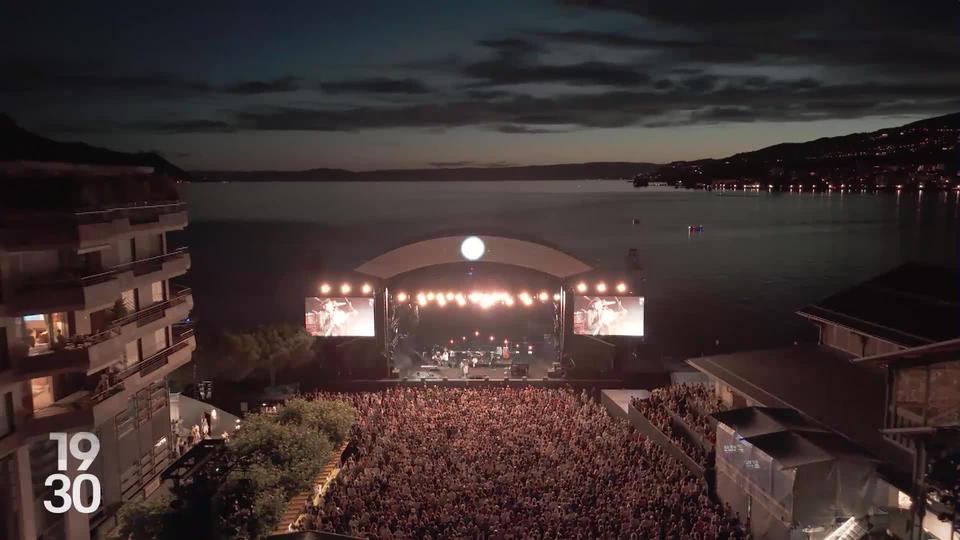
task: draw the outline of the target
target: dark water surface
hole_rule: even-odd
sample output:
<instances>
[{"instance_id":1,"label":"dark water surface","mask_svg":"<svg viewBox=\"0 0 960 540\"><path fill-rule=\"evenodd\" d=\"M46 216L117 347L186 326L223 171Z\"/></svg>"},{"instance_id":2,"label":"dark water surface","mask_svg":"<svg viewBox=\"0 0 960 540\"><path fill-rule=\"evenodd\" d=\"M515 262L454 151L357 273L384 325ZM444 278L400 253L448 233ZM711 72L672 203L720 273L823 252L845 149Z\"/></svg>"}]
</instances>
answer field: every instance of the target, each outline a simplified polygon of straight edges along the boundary
<instances>
[{"instance_id":1,"label":"dark water surface","mask_svg":"<svg viewBox=\"0 0 960 540\"><path fill-rule=\"evenodd\" d=\"M193 288L199 318L231 326L281 320L302 324L303 296L315 288L321 275L350 269L394 246L454 229L511 231L522 237L537 237L615 272L622 270L627 249L638 248L645 276L641 289L646 298L648 339L666 356L681 357L718 350L726 351L779 345L815 337L794 310L908 261L957 266L960 202L956 193L894 194L809 193L723 193L666 189L636 190L623 181L516 182L282 183L191 184L185 187L192 222L181 239L191 246L194 263L188 281ZM703 224L705 232L691 236L686 230L690 224Z\"/></svg>"}]
</instances>

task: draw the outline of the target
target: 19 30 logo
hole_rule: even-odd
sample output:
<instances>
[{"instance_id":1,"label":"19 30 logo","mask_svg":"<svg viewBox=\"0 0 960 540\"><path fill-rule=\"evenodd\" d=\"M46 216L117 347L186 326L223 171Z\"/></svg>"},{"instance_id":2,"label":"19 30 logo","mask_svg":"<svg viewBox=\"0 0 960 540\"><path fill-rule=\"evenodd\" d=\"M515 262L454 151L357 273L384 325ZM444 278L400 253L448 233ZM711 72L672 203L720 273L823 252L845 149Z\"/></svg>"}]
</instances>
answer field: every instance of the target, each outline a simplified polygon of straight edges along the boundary
<instances>
[{"instance_id":1,"label":"19 30 logo","mask_svg":"<svg viewBox=\"0 0 960 540\"><path fill-rule=\"evenodd\" d=\"M57 468L60 472L49 475L45 480L45 486L54 487L53 495L58 501L43 500L44 506L49 512L57 514L65 513L74 508L80 513L89 514L97 511L101 503L101 489L100 480L95 475L83 472L89 469L100 450L100 442L95 434L88 432L81 432L71 435L61 432L54 432L49 435L50 439L57 442ZM66 474L69 470L68 464L70 457L80 462L76 467L77 475L72 479ZM89 502L83 495L83 483L89 483ZM81 447L83 442L89 443L87 450Z\"/></svg>"}]
</instances>

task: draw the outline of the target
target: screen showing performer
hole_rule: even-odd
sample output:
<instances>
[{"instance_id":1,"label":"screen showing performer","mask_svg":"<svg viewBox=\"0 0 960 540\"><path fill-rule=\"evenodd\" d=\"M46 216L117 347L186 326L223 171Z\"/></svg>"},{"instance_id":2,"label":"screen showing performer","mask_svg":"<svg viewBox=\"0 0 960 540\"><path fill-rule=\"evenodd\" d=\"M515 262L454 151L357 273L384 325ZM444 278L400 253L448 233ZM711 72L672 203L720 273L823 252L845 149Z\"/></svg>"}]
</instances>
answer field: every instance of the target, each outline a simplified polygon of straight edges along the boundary
<instances>
[{"instance_id":1,"label":"screen showing performer","mask_svg":"<svg viewBox=\"0 0 960 540\"><path fill-rule=\"evenodd\" d=\"M374 309L374 299L369 297L307 297L305 304L305 329L313 336L327 337L350 336L375 336Z\"/></svg>"},{"instance_id":2,"label":"screen showing performer","mask_svg":"<svg viewBox=\"0 0 960 540\"><path fill-rule=\"evenodd\" d=\"M600 336L606 335L629 336L644 336L644 298L635 296L576 296L574 304L574 334Z\"/></svg>"}]
</instances>

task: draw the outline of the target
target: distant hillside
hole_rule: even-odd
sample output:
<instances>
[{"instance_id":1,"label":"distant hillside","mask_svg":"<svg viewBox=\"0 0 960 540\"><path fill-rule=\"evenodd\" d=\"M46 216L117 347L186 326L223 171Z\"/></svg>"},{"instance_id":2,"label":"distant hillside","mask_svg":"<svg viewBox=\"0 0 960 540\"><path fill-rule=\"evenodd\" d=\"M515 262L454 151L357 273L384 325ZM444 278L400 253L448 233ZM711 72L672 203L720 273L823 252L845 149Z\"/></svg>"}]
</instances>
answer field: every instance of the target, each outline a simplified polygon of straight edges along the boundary
<instances>
[{"instance_id":1,"label":"distant hillside","mask_svg":"<svg viewBox=\"0 0 960 540\"><path fill-rule=\"evenodd\" d=\"M314 169L302 171L193 171L194 181L202 182L229 181L413 181L492 181L515 180L567 180L632 178L638 174L651 172L657 169L657 164L634 162L595 162L589 163L530 166L400 169L355 172L342 169Z\"/></svg>"},{"instance_id":2,"label":"distant hillside","mask_svg":"<svg viewBox=\"0 0 960 540\"><path fill-rule=\"evenodd\" d=\"M957 146L960 135L960 112L871 132L823 138L801 143L783 143L748 152L740 153L721 159L708 159L670 163L659 168L650 176L664 180L689 181L694 178L707 181L714 179L787 179L813 175L819 177L861 175L877 170L917 170L921 167L934 167L948 175L955 175L960 157Z\"/></svg>"},{"instance_id":3,"label":"distant hillside","mask_svg":"<svg viewBox=\"0 0 960 540\"><path fill-rule=\"evenodd\" d=\"M155 153L125 153L100 148L77 142L59 142L36 135L18 126L11 117L0 113L0 161L35 161L79 163L95 165L136 166L152 166L156 172L168 175L178 179L184 179L190 177L187 173Z\"/></svg>"}]
</instances>

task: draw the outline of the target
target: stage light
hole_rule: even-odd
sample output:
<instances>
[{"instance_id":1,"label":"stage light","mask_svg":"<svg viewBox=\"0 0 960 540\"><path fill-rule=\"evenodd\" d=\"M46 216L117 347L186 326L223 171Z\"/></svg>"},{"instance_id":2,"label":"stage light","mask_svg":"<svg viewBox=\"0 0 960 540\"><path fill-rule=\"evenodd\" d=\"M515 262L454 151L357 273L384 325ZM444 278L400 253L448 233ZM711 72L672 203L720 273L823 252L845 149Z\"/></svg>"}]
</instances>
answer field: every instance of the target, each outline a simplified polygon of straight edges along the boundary
<instances>
[{"instance_id":1,"label":"stage light","mask_svg":"<svg viewBox=\"0 0 960 540\"><path fill-rule=\"evenodd\" d=\"M476 236L471 236L464 239L461 244L460 249L461 253L465 259L472 261L478 260L485 254L485 246L483 240Z\"/></svg>"},{"instance_id":2,"label":"stage light","mask_svg":"<svg viewBox=\"0 0 960 540\"><path fill-rule=\"evenodd\" d=\"M596 289L598 293L605 293L607 289L607 287L605 283L604 282L600 282L596 285Z\"/></svg>"},{"instance_id":3,"label":"stage light","mask_svg":"<svg viewBox=\"0 0 960 540\"><path fill-rule=\"evenodd\" d=\"M523 296L521 300L525 306L529 306L532 305L533 301L529 296Z\"/></svg>"},{"instance_id":4,"label":"stage light","mask_svg":"<svg viewBox=\"0 0 960 540\"><path fill-rule=\"evenodd\" d=\"M495 336L491 335L489 338L489 339L491 342L495 340Z\"/></svg>"},{"instance_id":5,"label":"stage light","mask_svg":"<svg viewBox=\"0 0 960 540\"><path fill-rule=\"evenodd\" d=\"M407 301L408 297L406 293L404 292L400 292L397 296L397 301L401 303L403 303Z\"/></svg>"},{"instance_id":6,"label":"stage light","mask_svg":"<svg viewBox=\"0 0 960 540\"><path fill-rule=\"evenodd\" d=\"M331 287L328 283L323 283L320 287L320 290L322 294L327 294L331 291Z\"/></svg>"},{"instance_id":7,"label":"stage light","mask_svg":"<svg viewBox=\"0 0 960 540\"><path fill-rule=\"evenodd\" d=\"M462 336L462 341L465 341L466 340L466 336Z\"/></svg>"},{"instance_id":8,"label":"stage light","mask_svg":"<svg viewBox=\"0 0 960 540\"><path fill-rule=\"evenodd\" d=\"M511 297L507 297L506 301L505 299L505 304L508 306L513 306L515 302L513 298Z\"/></svg>"},{"instance_id":9,"label":"stage light","mask_svg":"<svg viewBox=\"0 0 960 540\"><path fill-rule=\"evenodd\" d=\"M466 301L463 297L462 295L458 295L456 299L457 302L460 307L461 305L461 307L466 305Z\"/></svg>"},{"instance_id":10,"label":"stage light","mask_svg":"<svg viewBox=\"0 0 960 540\"><path fill-rule=\"evenodd\" d=\"M561 297L562 296L558 293L555 293L553 296L554 301L560 301Z\"/></svg>"},{"instance_id":11,"label":"stage light","mask_svg":"<svg viewBox=\"0 0 960 540\"><path fill-rule=\"evenodd\" d=\"M444 296L442 295L437 295L437 302L440 307L444 307L445 306L447 302Z\"/></svg>"},{"instance_id":12,"label":"stage light","mask_svg":"<svg viewBox=\"0 0 960 540\"><path fill-rule=\"evenodd\" d=\"M345 295L350 293L351 289L351 288L350 284L346 283L345 283L341 285L340 289L341 293Z\"/></svg>"},{"instance_id":13,"label":"stage light","mask_svg":"<svg viewBox=\"0 0 960 540\"><path fill-rule=\"evenodd\" d=\"M422 306L426 306L428 302L427 298L425 297L427 296L422 293L417 294L417 300L418 304Z\"/></svg>"},{"instance_id":14,"label":"stage light","mask_svg":"<svg viewBox=\"0 0 960 540\"><path fill-rule=\"evenodd\" d=\"M478 337L479 335L479 331L475 331L475 337Z\"/></svg>"},{"instance_id":15,"label":"stage light","mask_svg":"<svg viewBox=\"0 0 960 540\"><path fill-rule=\"evenodd\" d=\"M546 302L549 298L549 294L545 291L541 291L539 294L539 300L542 302Z\"/></svg>"},{"instance_id":16,"label":"stage light","mask_svg":"<svg viewBox=\"0 0 960 540\"><path fill-rule=\"evenodd\" d=\"M453 301L454 299L454 293L452 292L447 292L445 297L447 301Z\"/></svg>"},{"instance_id":17,"label":"stage light","mask_svg":"<svg viewBox=\"0 0 960 540\"><path fill-rule=\"evenodd\" d=\"M617 284L616 288L617 292L621 293L625 293L627 289L626 284L621 282Z\"/></svg>"},{"instance_id":18,"label":"stage light","mask_svg":"<svg viewBox=\"0 0 960 540\"><path fill-rule=\"evenodd\" d=\"M481 298L481 294L475 291L470 293L468 297L471 303L472 303L476 304Z\"/></svg>"},{"instance_id":19,"label":"stage light","mask_svg":"<svg viewBox=\"0 0 960 540\"><path fill-rule=\"evenodd\" d=\"M371 291L371 286L368 284L364 283L362 286L361 291L362 289L363 294L369 294Z\"/></svg>"},{"instance_id":20,"label":"stage light","mask_svg":"<svg viewBox=\"0 0 960 540\"><path fill-rule=\"evenodd\" d=\"M426 299L429 301L433 301L435 298L435 294L431 291L426 294Z\"/></svg>"},{"instance_id":21,"label":"stage light","mask_svg":"<svg viewBox=\"0 0 960 540\"><path fill-rule=\"evenodd\" d=\"M585 293L587 291L587 287L586 283L582 282L579 282L576 287L577 291L581 293Z\"/></svg>"},{"instance_id":22,"label":"stage light","mask_svg":"<svg viewBox=\"0 0 960 540\"><path fill-rule=\"evenodd\" d=\"M455 342L453 341L455 340L451 339L450 338L449 342L451 345Z\"/></svg>"}]
</instances>

